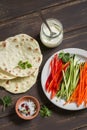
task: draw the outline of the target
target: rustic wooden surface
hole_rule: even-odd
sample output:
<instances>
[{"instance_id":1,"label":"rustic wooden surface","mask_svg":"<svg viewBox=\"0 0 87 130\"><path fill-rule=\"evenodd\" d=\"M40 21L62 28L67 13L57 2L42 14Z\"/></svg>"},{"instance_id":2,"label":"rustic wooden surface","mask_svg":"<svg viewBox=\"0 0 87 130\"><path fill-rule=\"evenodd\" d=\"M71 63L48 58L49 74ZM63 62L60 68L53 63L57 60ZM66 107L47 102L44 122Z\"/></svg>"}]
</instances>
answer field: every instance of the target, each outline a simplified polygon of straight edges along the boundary
<instances>
[{"instance_id":1,"label":"rustic wooden surface","mask_svg":"<svg viewBox=\"0 0 87 130\"><path fill-rule=\"evenodd\" d=\"M47 130L48 128L51 130L87 130L87 109L86 109L79 111L67 111L59 108L54 105L47 99L42 90L40 78L42 69L47 59L55 52L61 49L66 48L81 48L87 50L87 0L35 0L37 1L31 0L13 0L15 1L9 0L1 0L0 3L0 41L5 39L10 36L14 36L15 34L24 33L28 34L32 36L36 39L37 39L41 48L43 56L43 60L39 73L36 84L27 92L23 94L14 95L7 92L4 89L0 88L0 97L4 96L5 95L10 95L12 98L12 105L3 112L1 106L0 107L0 130L29 130ZM36 97L40 102L40 104L44 104L48 106L52 111L52 116L48 118L42 118L39 114L38 117L31 121L26 121L22 120L16 115L15 110L15 103L19 97L23 96L24 95L31 95ZM61 45L55 48L51 49L47 48L43 45L42 44L39 37L40 28L42 21L38 13L39 8L40 10L41 8L43 14L45 18L55 18L59 19L62 23L64 28L64 39Z\"/></svg>"}]
</instances>

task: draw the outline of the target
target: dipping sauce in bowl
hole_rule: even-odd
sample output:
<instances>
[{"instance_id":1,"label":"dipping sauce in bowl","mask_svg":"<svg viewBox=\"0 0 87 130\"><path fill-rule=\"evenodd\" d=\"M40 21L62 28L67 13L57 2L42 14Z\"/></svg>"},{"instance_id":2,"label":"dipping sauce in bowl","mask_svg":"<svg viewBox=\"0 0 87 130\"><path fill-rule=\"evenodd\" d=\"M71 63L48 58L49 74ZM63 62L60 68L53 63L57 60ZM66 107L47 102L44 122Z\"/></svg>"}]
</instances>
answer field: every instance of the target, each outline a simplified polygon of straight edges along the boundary
<instances>
[{"instance_id":1,"label":"dipping sauce in bowl","mask_svg":"<svg viewBox=\"0 0 87 130\"><path fill-rule=\"evenodd\" d=\"M56 47L62 42L63 38L63 27L60 21L56 19L51 18L46 20L51 30L51 31L55 33L56 34L51 37L50 36L50 32L46 25L45 25L43 22L41 26L40 37L41 40L44 45L50 48Z\"/></svg>"},{"instance_id":2,"label":"dipping sauce in bowl","mask_svg":"<svg viewBox=\"0 0 87 130\"><path fill-rule=\"evenodd\" d=\"M40 109L40 105L38 101L35 97L31 96L25 96L23 97L18 99L15 107L17 115L21 118L26 120L30 120L34 118L38 115Z\"/></svg>"}]
</instances>

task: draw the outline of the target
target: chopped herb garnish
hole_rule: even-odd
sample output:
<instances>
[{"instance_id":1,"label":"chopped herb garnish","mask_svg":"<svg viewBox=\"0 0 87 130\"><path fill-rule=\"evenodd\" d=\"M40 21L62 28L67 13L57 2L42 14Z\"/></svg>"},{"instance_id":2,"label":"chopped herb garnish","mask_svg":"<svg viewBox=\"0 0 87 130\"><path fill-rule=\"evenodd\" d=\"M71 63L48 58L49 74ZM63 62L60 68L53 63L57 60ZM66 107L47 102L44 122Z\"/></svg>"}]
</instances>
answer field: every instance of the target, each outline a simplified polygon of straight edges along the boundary
<instances>
[{"instance_id":1,"label":"chopped herb garnish","mask_svg":"<svg viewBox=\"0 0 87 130\"><path fill-rule=\"evenodd\" d=\"M70 53L68 53L60 52L59 54L59 58L62 59L63 62L65 63L69 61L71 56L70 57Z\"/></svg>"},{"instance_id":2,"label":"chopped herb garnish","mask_svg":"<svg viewBox=\"0 0 87 130\"><path fill-rule=\"evenodd\" d=\"M3 111L5 111L5 108L11 105L12 101L11 97L9 96L5 96L2 98L0 98L0 104L3 105Z\"/></svg>"},{"instance_id":3,"label":"chopped herb garnish","mask_svg":"<svg viewBox=\"0 0 87 130\"><path fill-rule=\"evenodd\" d=\"M19 61L18 66L22 69L31 68L33 66L27 61L25 62Z\"/></svg>"},{"instance_id":4,"label":"chopped herb garnish","mask_svg":"<svg viewBox=\"0 0 87 130\"><path fill-rule=\"evenodd\" d=\"M48 109L47 106L43 105L40 110L40 115L43 117L47 117L51 116L52 113L51 110Z\"/></svg>"},{"instance_id":5,"label":"chopped herb garnish","mask_svg":"<svg viewBox=\"0 0 87 130\"><path fill-rule=\"evenodd\" d=\"M29 68L33 66L31 64L27 64L27 68Z\"/></svg>"}]
</instances>

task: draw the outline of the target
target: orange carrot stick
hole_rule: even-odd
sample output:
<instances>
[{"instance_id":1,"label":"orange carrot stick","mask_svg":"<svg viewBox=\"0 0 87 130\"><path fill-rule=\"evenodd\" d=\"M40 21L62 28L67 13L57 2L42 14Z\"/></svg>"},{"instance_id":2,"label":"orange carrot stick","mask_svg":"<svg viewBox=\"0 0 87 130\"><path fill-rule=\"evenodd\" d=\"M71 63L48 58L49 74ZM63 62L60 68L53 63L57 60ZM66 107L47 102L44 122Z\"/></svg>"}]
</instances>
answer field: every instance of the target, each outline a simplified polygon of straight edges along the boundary
<instances>
[{"instance_id":1,"label":"orange carrot stick","mask_svg":"<svg viewBox=\"0 0 87 130\"><path fill-rule=\"evenodd\" d=\"M76 102L77 106L79 106L83 103L81 102L84 102L84 106L86 106L87 104L87 62L84 62L86 63L82 66L81 64L80 69L80 79L78 84L76 88L72 94L70 98L67 102L69 103L72 102Z\"/></svg>"}]
</instances>

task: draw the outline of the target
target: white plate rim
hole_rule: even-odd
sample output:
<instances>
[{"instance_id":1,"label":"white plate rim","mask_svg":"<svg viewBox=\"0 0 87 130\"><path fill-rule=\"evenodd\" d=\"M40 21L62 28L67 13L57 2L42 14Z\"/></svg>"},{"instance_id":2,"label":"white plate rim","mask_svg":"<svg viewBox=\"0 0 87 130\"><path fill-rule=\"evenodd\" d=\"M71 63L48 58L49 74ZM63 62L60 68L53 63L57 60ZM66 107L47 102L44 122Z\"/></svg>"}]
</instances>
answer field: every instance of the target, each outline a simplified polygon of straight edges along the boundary
<instances>
[{"instance_id":1,"label":"white plate rim","mask_svg":"<svg viewBox=\"0 0 87 130\"><path fill-rule=\"evenodd\" d=\"M82 49L76 48L65 48L67 49L62 49L56 52L52 55L49 57L44 66L42 70L41 77L41 84L43 91L46 96L52 103L58 107L59 107L66 110L75 110L73 111L78 110L86 109L85 108L83 103L81 106L77 107L75 103L71 103L66 105L62 105L64 104L64 101L60 99L59 101L55 96L51 101L50 97L50 93L47 93L45 89L45 83L47 78L48 77L44 74L49 72L46 72L46 70L47 66L48 67L51 60L54 55L61 52L61 51L68 52L72 54L76 54L85 58L87 58L87 51ZM44 75L45 77L45 82L44 79Z\"/></svg>"}]
</instances>

